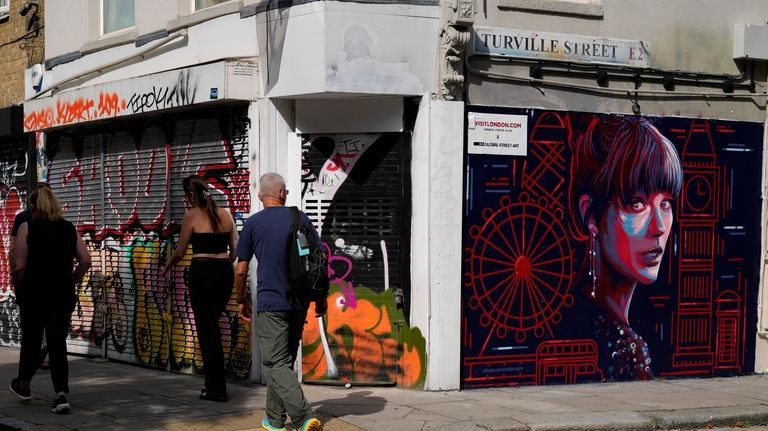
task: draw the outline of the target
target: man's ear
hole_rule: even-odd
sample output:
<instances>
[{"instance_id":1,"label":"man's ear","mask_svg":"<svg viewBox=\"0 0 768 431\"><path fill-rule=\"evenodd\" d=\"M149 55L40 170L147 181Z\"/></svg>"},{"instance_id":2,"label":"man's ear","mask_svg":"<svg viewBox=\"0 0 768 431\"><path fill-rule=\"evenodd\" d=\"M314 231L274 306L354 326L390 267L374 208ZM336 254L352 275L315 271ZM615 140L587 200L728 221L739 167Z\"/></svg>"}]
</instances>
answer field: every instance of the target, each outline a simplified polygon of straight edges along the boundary
<instances>
[{"instance_id":1,"label":"man's ear","mask_svg":"<svg viewBox=\"0 0 768 431\"><path fill-rule=\"evenodd\" d=\"M589 219L585 219L589 206L592 202L591 197L587 194L582 194L579 198L578 205L581 219L585 225L588 229L591 234L597 234L597 227L595 222L594 215L590 214L588 218Z\"/></svg>"}]
</instances>

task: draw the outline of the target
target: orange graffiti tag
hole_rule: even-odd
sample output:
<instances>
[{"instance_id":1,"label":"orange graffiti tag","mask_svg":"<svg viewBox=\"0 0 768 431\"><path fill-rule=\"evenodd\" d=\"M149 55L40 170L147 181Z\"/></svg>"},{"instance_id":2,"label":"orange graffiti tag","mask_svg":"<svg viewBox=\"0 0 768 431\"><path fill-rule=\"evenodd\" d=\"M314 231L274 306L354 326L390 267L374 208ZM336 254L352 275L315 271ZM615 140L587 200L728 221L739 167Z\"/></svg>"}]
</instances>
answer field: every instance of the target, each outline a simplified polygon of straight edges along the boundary
<instances>
[{"instance_id":1,"label":"orange graffiti tag","mask_svg":"<svg viewBox=\"0 0 768 431\"><path fill-rule=\"evenodd\" d=\"M81 121L87 121L91 119L90 110L96 103L92 100L88 100L81 97L71 102L56 101L57 119L57 124L69 124Z\"/></svg>"},{"instance_id":2,"label":"orange graffiti tag","mask_svg":"<svg viewBox=\"0 0 768 431\"><path fill-rule=\"evenodd\" d=\"M54 116L51 108L44 108L37 111L34 111L25 116L24 125L26 131L30 131L48 128L52 127L54 124Z\"/></svg>"},{"instance_id":3,"label":"orange graffiti tag","mask_svg":"<svg viewBox=\"0 0 768 431\"><path fill-rule=\"evenodd\" d=\"M100 116L116 116L125 108L126 104L124 100L120 104L121 100L116 93L110 93L112 94L102 92L100 95L98 107Z\"/></svg>"},{"instance_id":4,"label":"orange graffiti tag","mask_svg":"<svg viewBox=\"0 0 768 431\"><path fill-rule=\"evenodd\" d=\"M95 100L81 97L71 100L57 99L55 103L56 109L55 114L50 106L29 113L25 116L24 125L26 131L34 131L53 127L57 125L66 125L79 122L94 120L107 117L115 117L121 114L127 105L125 100L120 98L117 93L100 92L98 104Z\"/></svg>"}]
</instances>

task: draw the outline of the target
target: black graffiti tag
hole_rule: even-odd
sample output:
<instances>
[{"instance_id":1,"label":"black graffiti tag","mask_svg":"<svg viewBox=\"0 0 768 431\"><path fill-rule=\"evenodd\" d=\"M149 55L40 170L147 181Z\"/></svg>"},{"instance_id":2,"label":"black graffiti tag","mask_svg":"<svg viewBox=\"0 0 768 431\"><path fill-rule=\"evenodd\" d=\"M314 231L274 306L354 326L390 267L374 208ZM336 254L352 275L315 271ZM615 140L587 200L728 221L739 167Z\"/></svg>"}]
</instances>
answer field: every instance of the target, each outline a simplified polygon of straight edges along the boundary
<instances>
[{"instance_id":1,"label":"black graffiti tag","mask_svg":"<svg viewBox=\"0 0 768 431\"><path fill-rule=\"evenodd\" d=\"M154 85L150 91L143 93L134 93L129 100L128 106L134 114L148 111L164 109L173 107L189 105L194 103L197 89L196 82L192 82L189 71L181 71L177 83L171 87L155 87Z\"/></svg>"}]
</instances>

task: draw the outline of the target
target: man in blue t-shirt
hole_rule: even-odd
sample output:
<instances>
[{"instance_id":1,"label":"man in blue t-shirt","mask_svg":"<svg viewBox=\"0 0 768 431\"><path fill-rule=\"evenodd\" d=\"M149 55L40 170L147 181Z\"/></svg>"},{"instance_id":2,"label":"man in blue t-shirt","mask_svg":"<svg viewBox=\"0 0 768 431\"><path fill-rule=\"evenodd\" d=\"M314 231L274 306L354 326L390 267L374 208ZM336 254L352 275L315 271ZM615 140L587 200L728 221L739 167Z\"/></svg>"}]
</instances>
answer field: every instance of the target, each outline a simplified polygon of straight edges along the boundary
<instances>
[{"instance_id":1,"label":"man in blue t-shirt","mask_svg":"<svg viewBox=\"0 0 768 431\"><path fill-rule=\"evenodd\" d=\"M256 335L262 363L268 369L266 403L267 416L262 420L262 427L269 431L285 430L285 423L288 417L303 431L315 431L321 429L321 422L315 417L305 397L293 370L309 305L290 295L286 269L286 244L292 221L290 209L284 206L287 194L284 178L277 173L267 173L260 177L259 199L265 208L246 220L236 248L238 260L235 277L235 285L240 314L248 320L252 314L251 306L244 293L250 258L255 257L258 263L256 281ZM314 302L317 317L324 315L327 310L327 299ZM307 215L300 211L300 216L320 242L319 237Z\"/></svg>"}]
</instances>

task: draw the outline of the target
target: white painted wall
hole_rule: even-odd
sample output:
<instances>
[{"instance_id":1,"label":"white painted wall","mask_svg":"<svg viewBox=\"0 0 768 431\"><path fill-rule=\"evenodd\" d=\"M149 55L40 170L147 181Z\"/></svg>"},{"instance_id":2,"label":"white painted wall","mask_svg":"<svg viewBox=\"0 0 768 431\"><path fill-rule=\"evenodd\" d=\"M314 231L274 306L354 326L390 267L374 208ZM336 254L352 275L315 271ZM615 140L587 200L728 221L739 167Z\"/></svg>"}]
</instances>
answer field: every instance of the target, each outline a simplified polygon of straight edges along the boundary
<instances>
[{"instance_id":1,"label":"white painted wall","mask_svg":"<svg viewBox=\"0 0 768 431\"><path fill-rule=\"evenodd\" d=\"M326 98L332 93L378 95L420 95L429 89L433 81L438 38L438 10L436 6L398 5L327 1L308 3L259 15L257 22L261 58L268 69L265 73L265 94L269 97L289 97L315 95ZM351 54L347 47L351 44L365 45L365 49Z\"/></svg>"},{"instance_id":2,"label":"white painted wall","mask_svg":"<svg viewBox=\"0 0 768 431\"><path fill-rule=\"evenodd\" d=\"M464 102L434 101L425 96L419 110L413 138L412 181L413 185L412 264L411 268L412 290L411 325L422 329L427 345L427 375L425 385L425 390L443 390L458 389L460 382L461 296L461 267L463 135Z\"/></svg>"},{"instance_id":3,"label":"white painted wall","mask_svg":"<svg viewBox=\"0 0 768 431\"><path fill-rule=\"evenodd\" d=\"M429 340L431 339L429 306L430 296L429 245L429 228L430 200L424 197L429 196L430 186L429 168L430 164L430 124L432 105L432 101L429 95L424 95L421 100L414 127L411 144L412 148L411 173L412 218L411 223L411 297L410 322L412 327L418 327L427 341L427 362L430 358L429 349Z\"/></svg>"},{"instance_id":4,"label":"white painted wall","mask_svg":"<svg viewBox=\"0 0 768 431\"><path fill-rule=\"evenodd\" d=\"M291 157L288 150L292 142L295 146L296 139L292 131L294 127L294 111L293 102L286 100L278 100L260 99L250 105L248 114L251 121L251 131L249 135L251 215L263 209L258 197L259 177L268 172L275 172L281 174L285 178L289 191L291 186L288 173L289 161L295 157ZM266 384L267 373L266 368L262 365L257 343L254 320L251 324L252 361L250 378L252 382ZM256 305L256 273L257 263L256 259L252 259L249 267L251 284L252 304ZM288 205L296 205L296 199L301 197L289 195ZM300 170L294 168L298 173L297 178L300 182ZM300 165L300 142L298 146ZM298 186L293 190L299 190Z\"/></svg>"},{"instance_id":5,"label":"white painted wall","mask_svg":"<svg viewBox=\"0 0 768 431\"><path fill-rule=\"evenodd\" d=\"M81 46L89 41L90 30L89 0L70 0L66 1L45 1L45 35L44 40L45 54L48 59L69 53L76 52Z\"/></svg>"},{"instance_id":6,"label":"white painted wall","mask_svg":"<svg viewBox=\"0 0 768 431\"><path fill-rule=\"evenodd\" d=\"M135 23L136 31L139 36L167 29L166 28L168 21L177 18L179 14L179 2L171 0L163 1L135 1L135 13L137 18ZM191 0L181 0L185 3L191 5Z\"/></svg>"},{"instance_id":7,"label":"white painted wall","mask_svg":"<svg viewBox=\"0 0 768 431\"><path fill-rule=\"evenodd\" d=\"M45 5L46 23L45 53L47 59L79 51L85 44L97 42L104 38L100 35L100 0L67 0L63 1L48 1ZM179 17L192 15L192 0L164 0L160 1L135 1L135 34L140 36L164 30ZM240 8L240 2L233 2L237 5L228 5L223 8L230 9ZM210 16L212 11L196 14Z\"/></svg>"},{"instance_id":8,"label":"white painted wall","mask_svg":"<svg viewBox=\"0 0 768 431\"><path fill-rule=\"evenodd\" d=\"M249 132L249 161L248 165L249 173L249 182L250 200L251 204L249 216L254 213L258 212L261 208L258 198L258 183L260 174L261 148L260 124L261 118L260 112L262 105L256 101L249 104L248 113L248 117L251 122L251 128ZM262 383L266 383L266 372L265 368L261 363L261 358L258 348L256 337L255 319L252 319L250 324L251 344L252 349L251 356L251 367L249 375L249 380L253 383L257 382ZM251 258L249 269L249 274L252 286L251 289L251 304L256 304L256 292L253 281L256 280L256 273L257 263L255 259Z\"/></svg>"},{"instance_id":9,"label":"white painted wall","mask_svg":"<svg viewBox=\"0 0 768 431\"><path fill-rule=\"evenodd\" d=\"M762 230L761 247L760 251L761 255L760 282L760 292L758 298L758 325L756 338L755 361L755 372L768 373L768 281L765 280L768 275L768 242L768 148L766 148L768 141L768 117L767 115L764 124L763 153L763 173L761 197L763 201L762 206L761 228Z\"/></svg>"},{"instance_id":10,"label":"white painted wall","mask_svg":"<svg viewBox=\"0 0 768 431\"><path fill-rule=\"evenodd\" d=\"M76 86L85 86L114 81L217 60L227 58L255 58L258 54L254 18L241 19L238 14L230 14L189 27L187 39L180 39L148 55L143 60L134 56L154 42L138 48L132 43L92 53L78 60L63 64L46 73L45 84L64 81L86 71L96 69L110 62L134 57L132 61L111 70L89 76L88 79L75 81ZM48 32L46 41L56 37Z\"/></svg>"},{"instance_id":11,"label":"white painted wall","mask_svg":"<svg viewBox=\"0 0 768 431\"><path fill-rule=\"evenodd\" d=\"M725 74L752 73L751 65L745 69L741 63L733 60L733 24L764 24L768 13L768 2L761 0L739 0L735 2L725 2L717 0L650 0L639 2L620 0L601 0L604 15L600 18L551 14L503 8L496 4L477 3L476 26L516 29L642 41L647 42L652 66L657 69ZM531 86L526 82L514 82L469 75L469 100L478 105L531 107L545 109L632 114L632 102L625 94L634 90L634 82L613 80L609 87L623 90L621 94L608 94L597 91L573 91L572 87ZM639 99L642 115L714 118L762 122L765 116L765 97L748 98L700 97L677 98L665 91L659 82L653 83L645 81L639 91L658 90L658 95L647 95ZM518 66L496 62L491 68L494 73L510 75L526 80L530 77L528 65ZM580 79L553 75L544 78L597 87L594 78L590 76ZM689 86L678 84L675 91L710 92L723 96L720 88ZM766 82L765 64L758 63L754 70L758 84ZM476 59L469 62L474 66L485 68ZM546 0L525 2L535 7L535 3L546 3ZM765 92L765 87L758 86L758 93Z\"/></svg>"}]
</instances>

